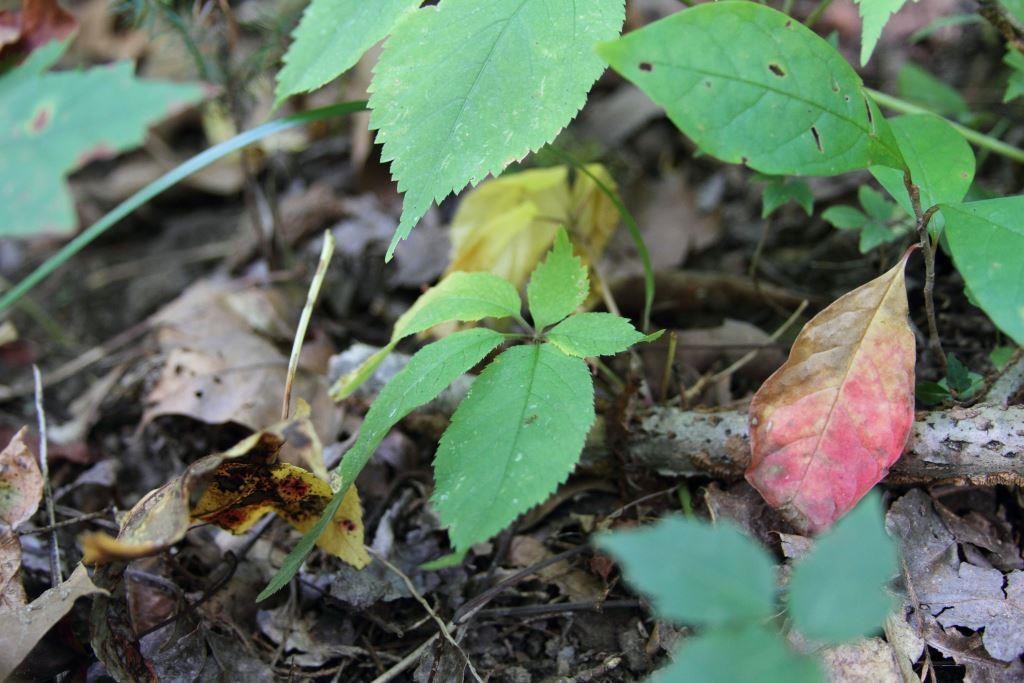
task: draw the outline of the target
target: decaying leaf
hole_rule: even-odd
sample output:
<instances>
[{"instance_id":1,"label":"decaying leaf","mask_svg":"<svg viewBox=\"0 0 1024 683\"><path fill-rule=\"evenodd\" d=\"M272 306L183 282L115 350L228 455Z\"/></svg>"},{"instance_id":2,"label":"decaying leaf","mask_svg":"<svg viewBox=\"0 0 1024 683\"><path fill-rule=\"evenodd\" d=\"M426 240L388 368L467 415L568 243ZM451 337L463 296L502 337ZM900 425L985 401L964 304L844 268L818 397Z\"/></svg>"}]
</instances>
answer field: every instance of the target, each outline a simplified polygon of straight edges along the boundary
<instances>
[{"instance_id":1,"label":"decaying leaf","mask_svg":"<svg viewBox=\"0 0 1024 683\"><path fill-rule=\"evenodd\" d=\"M775 507L800 529L815 532L823 531L854 506L859 499L884 476L903 451L914 417L915 338L907 322L908 308L903 271L910 251L894 267L883 275L840 298L808 322L797 337L786 363L761 386L750 406L751 463L745 477Z\"/></svg>"},{"instance_id":2,"label":"decaying leaf","mask_svg":"<svg viewBox=\"0 0 1024 683\"><path fill-rule=\"evenodd\" d=\"M17 536L10 528L0 525L0 612L19 608L27 603L27 597L20 576L22 553L21 545Z\"/></svg>"},{"instance_id":3,"label":"decaying leaf","mask_svg":"<svg viewBox=\"0 0 1024 683\"><path fill-rule=\"evenodd\" d=\"M987 652L998 661L1011 662L1024 652L1024 570L1015 570L1005 574L997 569L961 561L957 541L949 526L936 511L932 499L921 490L913 489L893 504L887 516L887 529L900 541L908 579L921 606L944 628L961 627L983 632L982 641Z\"/></svg>"},{"instance_id":4,"label":"decaying leaf","mask_svg":"<svg viewBox=\"0 0 1024 683\"><path fill-rule=\"evenodd\" d=\"M74 17L60 6L57 0L23 0L21 10L4 11L0 12L0 57L6 58L27 53L52 40L64 40L78 27Z\"/></svg>"},{"instance_id":5,"label":"decaying leaf","mask_svg":"<svg viewBox=\"0 0 1024 683\"><path fill-rule=\"evenodd\" d=\"M28 520L35 512L41 499L43 488L43 481L35 455L26 442L27 428L22 427L14 436L6 447L0 453L0 522L13 528Z\"/></svg>"},{"instance_id":6,"label":"decaying leaf","mask_svg":"<svg viewBox=\"0 0 1024 683\"><path fill-rule=\"evenodd\" d=\"M451 224L452 253L447 273L458 271L488 271L509 280L521 290L536 265L551 246L560 227L565 227L585 264L599 257L619 221L618 211L589 176L580 173L571 181L568 167L557 167L530 170L485 181L462 200ZM586 168L608 186L614 188L616 183L602 166L595 164Z\"/></svg>"},{"instance_id":7,"label":"decaying leaf","mask_svg":"<svg viewBox=\"0 0 1024 683\"><path fill-rule=\"evenodd\" d=\"M321 448L305 410L294 417L251 435L226 452L205 457L190 465L182 475L148 494L128 512L116 539L102 533L83 535L84 562L88 564L131 559L157 553L182 539L194 519L209 522L235 533L242 533L268 512L276 512L303 533L318 521L333 492L329 484L308 471L276 460L286 446L306 453L299 458L306 463L322 462ZM362 512L354 486L317 545L359 569L370 561L363 546ZM206 488L194 508L190 503L191 495Z\"/></svg>"},{"instance_id":8,"label":"decaying leaf","mask_svg":"<svg viewBox=\"0 0 1024 683\"><path fill-rule=\"evenodd\" d=\"M79 597L106 592L93 584L84 566L79 564L69 578L59 585L44 592L33 602L18 609L0 609L0 618L5 626L0 632L0 680L7 680L12 672L51 628L64 617Z\"/></svg>"}]
</instances>

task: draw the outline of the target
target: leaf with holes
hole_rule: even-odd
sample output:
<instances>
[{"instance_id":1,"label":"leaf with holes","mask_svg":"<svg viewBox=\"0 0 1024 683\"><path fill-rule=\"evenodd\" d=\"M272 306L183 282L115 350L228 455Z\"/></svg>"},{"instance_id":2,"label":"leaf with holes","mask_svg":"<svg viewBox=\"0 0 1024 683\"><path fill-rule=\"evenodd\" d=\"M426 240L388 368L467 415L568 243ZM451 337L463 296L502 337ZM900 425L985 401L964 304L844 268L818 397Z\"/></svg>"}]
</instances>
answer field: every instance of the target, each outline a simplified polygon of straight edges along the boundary
<instances>
[{"instance_id":1,"label":"leaf with holes","mask_svg":"<svg viewBox=\"0 0 1024 683\"><path fill-rule=\"evenodd\" d=\"M378 0L374 3L363 0L313 0L306 8L299 24L292 35L293 41L283 58L284 65L277 75L277 104L296 93L314 90L328 83L352 67L369 48L387 36L406 15L420 6L422 0Z\"/></svg>"},{"instance_id":2,"label":"leaf with holes","mask_svg":"<svg viewBox=\"0 0 1024 683\"><path fill-rule=\"evenodd\" d=\"M945 232L953 259L973 298L999 328L1017 343L1024 345L1024 195L997 199L959 204L943 204L940 209L948 224Z\"/></svg>"},{"instance_id":3,"label":"leaf with holes","mask_svg":"<svg viewBox=\"0 0 1024 683\"><path fill-rule=\"evenodd\" d=\"M624 0L577 2L566 0L447 0L415 11L397 27L381 53L370 88L371 128L377 130L376 142L383 145L382 160L391 162L391 173L405 197L401 220L388 256L434 202L502 171L506 166L551 141L584 105L588 91L605 68L594 52L594 46L619 34L624 18Z\"/></svg>"},{"instance_id":4,"label":"leaf with holes","mask_svg":"<svg viewBox=\"0 0 1024 683\"><path fill-rule=\"evenodd\" d=\"M838 299L808 322L797 337L786 363L765 382L752 399L749 413L752 460L745 477L769 502L804 531L820 532L833 524L878 482L901 455L914 419L915 339L907 321L908 309L904 271L909 252L888 272Z\"/></svg>"},{"instance_id":5,"label":"leaf with holes","mask_svg":"<svg viewBox=\"0 0 1024 683\"><path fill-rule=\"evenodd\" d=\"M898 12L907 0L854 0L858 5L863 24L862 31L862 43L860 56L861 66L866 65L870 58L885 26L892 15Z\"/></svg>"},{"instance_id":6,"label":"leaf with holes","mask_svg":"<svg viewBox=\"0 0 1024 683\"><path fill-rule=\"evenodd\" d=\"M390 343L375 353L354 370L341 377L331 389L331 397L339 401L349 396L372 375L374 371L402 339L445 322L455 321L472 322L491 317L499 319L518 316L521 309L521 300L514 286L507 281L491 273L479 272L454 272L429 289L396 321Z\"/></svg>"},{"instance_id":7,"label":"leaf with holes","mask_svg":"<svg viewBox=\"0 0 1024 683\"><path fill-rule=\"evenodd\" d=\"M806 27L782 13L760 4L728 1L696 5L599 47L599 53L621 74L635 83L666 111L670 119L704 151L730 163L743 163L763 173L781 175L832 175L876 165L903 167L898 146L876 104L866 94L859 76L833 47Z\"/></svg>"},{"instance_id":8,"label":"leaf with holes","mask_svg":"<svg viewBox=\"0 0 1024 683\"><path fill-rule=\"evenodd\" d=\"M110 157L142 143L147 126L201 99L204 93L199 85L137 80L131 62L121 62L84 71L46 72L60 56L67 43L52 42L33 52L25 62L0 77L0 194L0 237L25 237L39 233L63 235L73 231L78 226L73 200L63 176L93 160Z\"/></svg>"},{"instance_id":9,"label":"leaf with holes","mask_svg":"<svg viewBox=\"0 0 1024 683\"><path fill-rule=\"evenodd\" d=\"M587 434L595 419L593 382L585 361L568 356L550 344L515 346L503 353L482 372L452 417L451 424L442 437L434 463L436 486L431 500L449 534L454 549L459 552L498 533L523 512L543 501L558 485L564 482L578 461Z\"/></svg>"}]
</instances>

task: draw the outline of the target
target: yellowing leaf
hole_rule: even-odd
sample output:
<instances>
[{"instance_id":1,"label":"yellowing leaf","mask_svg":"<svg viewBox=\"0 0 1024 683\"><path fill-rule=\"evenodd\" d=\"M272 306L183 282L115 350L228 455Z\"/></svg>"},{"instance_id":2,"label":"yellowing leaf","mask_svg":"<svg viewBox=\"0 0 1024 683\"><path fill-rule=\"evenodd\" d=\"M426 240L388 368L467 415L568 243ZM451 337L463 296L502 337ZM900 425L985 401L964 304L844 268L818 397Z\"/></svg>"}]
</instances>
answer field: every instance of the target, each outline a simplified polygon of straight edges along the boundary
<instances>
[{"instance_id":1,"label":"yellowing leaf","mask_svg":"<svg viewBox=\"0 0 1024 683\"><path fill-rule=\"evenodd\" d=\"M570 184L568 166L528 170L486 181L462 200L450 227L452 244L451 262L447 272L464 271L488 271L508 280L521 290L535 267L553 243L559 227L565 227L585 264L599 257L619 221L619 214L612 203L589 176L579 173ZM614 181L603 166L594 163L587 168L610 187L615 188Z\"/></svg>"},{"instance_id":2,"label":"yellowing leaf","mask_svg":"<svg viewBox=\"0 0 1024 683\"><path fill-rule=\"evenodd\" d=\"M268 512L276 512L303 533L317 522L334 493L329 484L309 471L278 460L280 454L289 451L292 459L322 470L322 451L308 415L308 406L301 404L296 416L251 435L225 453L210 455L195 462L180 476L148 494L128 512L116 539L102 533L83 535L83 562L90 564L132 559L160 552L183 538L193 520L207 521L235 533L242 533ZM353 489L347 496L319 545L326 551L360 569L370 561L363 547L362 515L357 493ZM192 494L206 488L194 509L189 504Z\"/></svg>"},{"instance_id":3,"label":"yellowing leaf","mask_svg":"<svg viewBox=\"0 0 1024 683\"><path fill-rule=\"evenodd\" d=\"M802 529L819 533L847 512L880 480L903 452L914 418L915 339L907 321L908 311L904 271L909 252L890 271L838 299L808 322L796 339L786 363L763 384L750 404L751 463L746 473L747 480L775 507Z\"/></svg>"}]
</instances>

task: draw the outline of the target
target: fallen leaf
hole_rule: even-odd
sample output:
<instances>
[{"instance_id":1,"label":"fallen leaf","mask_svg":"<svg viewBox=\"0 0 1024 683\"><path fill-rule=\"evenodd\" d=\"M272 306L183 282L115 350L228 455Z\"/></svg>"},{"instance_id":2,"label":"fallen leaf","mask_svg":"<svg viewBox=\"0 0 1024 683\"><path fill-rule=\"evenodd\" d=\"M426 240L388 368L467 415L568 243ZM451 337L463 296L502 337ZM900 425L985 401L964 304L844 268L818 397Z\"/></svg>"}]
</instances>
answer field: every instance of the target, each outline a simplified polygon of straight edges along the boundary
<instances>
[{"instance_id":1,"label":"fallen leaf","mask_svg":"<svg viewBox=\"0 0 1024 683\"><path fill-rule=\"evenodd\" d=\"M10 528L0 525L0 612L17 609L27 604L27 597L20 576L22 553L21 545L17 535Z\"/></svg>"},{"instance_id":2,"label":"fallen leaf","mask_svg":"<svg viewBox=\"0 0 1024 683\"><path fill-rule=\"evenodd\" d=\"M604 593L603 583L594 575L573 567L570 562L563 560L547 566L537 571L537 577L546 583L555 585L572 602L592 602L600 599ZM542 542L531 536L517 535L512 539L508 553L508 560L512 567L524 568L533 566L555 555L547 549Z\"/></svg>"},{"instance_id":3,"label":"fallen leaf","mask_svg":"<svg viewBox=\"0 0 1024 683\"><path fill-rule=\"evenodd\" d=\"M922 491L913 489L893 504L887 516L887 529L900 540L907 576L918 602L943 628L960 627L983 632L982 641L987 652L998 661L1011 662L1024 651L1024 572L1018 569L1006 574L994 568L977 566L961 560L956 538L936 511L933 501Z\"/></svg>"},{"instance_id":4,"label":"fallen leaf","mask_svg":"<svg viewBox=\"0 0 1024 683\"><path fill-rule=\"evenodd\" d=\"M880 638L868 638L844 644L826 649L822 654L825 666L827 670L829 683L902 683L903 679L897 659L897 655L892 646Z\"/></svg>"},{"instance_id":5,"label":"fallen leaf","mask_svg":"<svg viewBox=\"0 0 1024 683\"><path fill-rule=\"evenodd\" d=\"M563 165L549 168L527 170L483 182L461 201L450 226L452 247L451 258L446 274L458 271L488 271L510 281L519 289L523 289L531 272L551 246L560 227L565 227L585 264L599 257L620 219L616 208L590 177L579 172L570 183L569 169ZM615 182L602 166L594 164L586 167L606 185L615 190Z\"/></svg>"},{"instance_id":6,"label":"fallen leaf","mask_svg":"<svg viewBox=\"0 0 1024 683\"><path fill-rule=\"evenodd\" d=\"M6 59L23 55L53 40L63 40L73 33L78 25L75 18L61 7L56 0L23 0L21 10L0 12L0 57Z\"/></svg>"},{"instance_id":7,"label":"fallen leaf","mask_svg":"<svg viewBox=\"0 0 1024 683\"><path fill-rule=\"evenodd\" d=\"M300 411L295 417L255 433L224 453L211 455L196 461L180 476L148 494L128 512L116 539L102 532L83 535L83 562L93 564L132 559L158 553L182 539L193 520L207 521L235 533L243 533L268 512L276 512L299 530L305 532L317 522L333 494L330 484L308 471L276 459L286 446L308 453L300 458L307 462L322 462L322 453L306 411ZM346 496L332 523L317 543L321 548L358 568L365 566L370 560L363 546L362 512L354 486ZM206 489L195 507L190 507L191 494Z\"/></svg>"},{"instance_id":8,"label":"fallen leaf","mask_svg":"<svg viewBox=\"0 0 1024 683\"><path fill-rule=\"evenodd\" d=\"M79 564L69 578L59 585L44 592L31 603L16 609L0 609L0 618L6 626L0 633L0 680L7 680L13 671L52 627L68 613L78 598L93 594L106 592L94 585L83 565Z\"/></svg>"},{"instance_id":9,"label":"fallen leaf","mask_svg":"<svg viewBox=\"0 0 1024 683\"><path fill-rule=\"evenodd\" d=\"M684 262L689 254L707 249L720 239L722 232L722 223L719 213L702 211L696 194L689 185L684 174L677 170L671 170L653 184L646 204L638 217L644 239L650 253L652 267L656 270L674 268Z\"/></svg>"},{"instance_id":10,"label":"fallen leaf","mask_svg":"<svg viewBox=\"0 0 1024 683\"><path fill-rule=\"evenodd\" d=\"M749 408L752 460L745 477L769 502L802 531L821 532L833 524L879 481L903 452L914 418L915 338L907 322L908 308L903 272L910 250L890 271L838 299L808 322L797 337L787 361L757 391Z\"/></svg>"},{"instance_id":11,"label":"fallen leaf","mask_svg":"<svg viewBox=\"0 0 1024 683\"><path fill-rule=\"evenodd\" d=\"M43 481L35 455L26 442L27 427L18 431L0 454L0 522L14 528L28 520L35 512L41 499L43 490Z\"/></svg>"}]
</instances>

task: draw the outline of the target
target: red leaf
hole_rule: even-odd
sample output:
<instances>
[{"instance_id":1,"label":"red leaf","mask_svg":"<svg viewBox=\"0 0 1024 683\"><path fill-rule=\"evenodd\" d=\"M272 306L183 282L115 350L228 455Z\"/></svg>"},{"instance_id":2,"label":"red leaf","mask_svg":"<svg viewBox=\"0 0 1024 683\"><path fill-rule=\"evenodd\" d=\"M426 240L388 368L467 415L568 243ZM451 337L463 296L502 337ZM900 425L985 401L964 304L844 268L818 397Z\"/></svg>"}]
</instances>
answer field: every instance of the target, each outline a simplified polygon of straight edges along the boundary
<instances>
[{"instance_id":1,"label":"red leaf","mask_svg":"<svg viewBox=\"0 0 1024 683\"><path fill-rule=\"evenodd\" d=\"M53 40L65 40L77 27L77 22L74 17L60 6L57 0L23 0L21 11L0 11L0 52L5 59L13 54L22 56Z\"/></svg>"},{"instance_id":2,"label":"red leaf","mask_svg":"<svg viewBox=\"0 0 1024 683\"><path fill-rule=\"evenodd\" d=\"M795 341L788 360L760 388L750 405L751 464L745 476L767 501L803 531L818 532L828 528L878 482L903 452L914 418L915 339L907 321L908 309L903 272L909 251L893 269L840 298L808 322Z\"/></svg>"}]
</instances>

